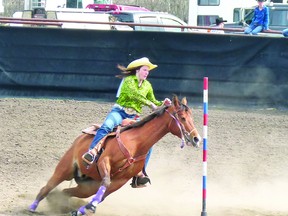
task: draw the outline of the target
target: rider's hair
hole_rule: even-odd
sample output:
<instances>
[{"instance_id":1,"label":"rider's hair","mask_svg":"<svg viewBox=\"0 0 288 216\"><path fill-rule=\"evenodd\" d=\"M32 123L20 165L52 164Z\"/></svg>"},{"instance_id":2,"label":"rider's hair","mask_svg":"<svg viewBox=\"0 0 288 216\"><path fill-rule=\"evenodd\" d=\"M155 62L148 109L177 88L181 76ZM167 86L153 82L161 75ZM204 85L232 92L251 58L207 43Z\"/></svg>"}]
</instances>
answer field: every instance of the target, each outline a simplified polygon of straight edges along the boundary
<instances>
[{"instance_id":1,"label":"rider's hair","mask_svg":"<svg viewBox=\"0 0 288 216\"><path fill-rule=\"evenodd\" d=\"M143 66L139 66L139 67L128 70L127 69L127 68L121 65L117 65L117 67L121 72L121 74L115 76L119 78L124 78L131 75L135 75L137 70L138 70Z\"/></svg>"}]
</instances>

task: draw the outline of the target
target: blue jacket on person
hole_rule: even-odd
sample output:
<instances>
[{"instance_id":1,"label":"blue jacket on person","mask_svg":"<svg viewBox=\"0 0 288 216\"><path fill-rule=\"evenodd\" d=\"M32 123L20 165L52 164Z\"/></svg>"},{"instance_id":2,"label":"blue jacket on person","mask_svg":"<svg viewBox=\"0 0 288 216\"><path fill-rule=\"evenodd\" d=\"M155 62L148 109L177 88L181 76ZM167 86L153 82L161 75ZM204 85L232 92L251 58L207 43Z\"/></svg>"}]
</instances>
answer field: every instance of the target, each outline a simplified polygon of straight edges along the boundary
<instances>
[{"instance_id":1,"label":"blue jacket on person","mask_svg":"<svg viewBox=\"0 0 288 216\"><path fill-rule=\"evenodd\" d=\"M282 32L284 37L288 37L288 28L286 29L284 29L283 32Z\"/></svg>"},{"instance_id":2,"label":"blue jacket on person","mask_svg":"<svg viewBox=\"0 0 288 216\"><path fill-rule=\"evenodd\" d=\"M259 7L256 7L254 10L254 15L252 21L250 25L250 27L255 26L263 26L263 30L265 30L269 29L269 8L265 6L264 6L262 10L259 9Z\"/></svg>"}]
</instances>

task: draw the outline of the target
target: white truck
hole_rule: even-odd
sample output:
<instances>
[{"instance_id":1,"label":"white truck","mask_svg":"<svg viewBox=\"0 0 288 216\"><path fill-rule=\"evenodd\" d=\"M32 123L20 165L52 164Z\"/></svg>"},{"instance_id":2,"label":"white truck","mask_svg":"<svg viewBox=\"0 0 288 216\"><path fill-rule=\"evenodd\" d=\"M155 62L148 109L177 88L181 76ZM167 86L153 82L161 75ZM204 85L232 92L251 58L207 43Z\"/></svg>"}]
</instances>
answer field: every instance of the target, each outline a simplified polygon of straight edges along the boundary
<instances>
[{"instance_id":1,"label":"white truck","mask_svg":"<svg viewBox=\"0 0 288 216\"><path fill-rule=\"evenodd\" d=\"M45 10L45 8L35 8L31 10L25 10L21 12L15 12L13 15L14 18L18 18L29 19L34 18L39 20L40 19L58 20L62 23L62 28L88 29L106 30L110 30L111 26L109 22L110 15L103 13L97 13L92 9L80 9L74 8L76 9L66 8L59 8L52 10ZM90 22L102 22L108 24L94 24ZM23 24L13 24L12 22L11 26L23 26Z\"/></svg>"},{"instance_id":2,"label":"white truck","mask_svg":"<svg viewBox=\"0 0 288 216\"><path fill-rule=\"evenodd\" d=\"M226 20L230 23L239 21L243 19L248 12L248 10L257 5L257 2L254 0L215 0L211 1L203 0L189 0L189 11L188 24L192 26L209 26L215 23L216 18L221 17ZM267 0L266 3L269 4L272 2L277 3L287 3L287 0Z\"/></svg>"}]
</instances>

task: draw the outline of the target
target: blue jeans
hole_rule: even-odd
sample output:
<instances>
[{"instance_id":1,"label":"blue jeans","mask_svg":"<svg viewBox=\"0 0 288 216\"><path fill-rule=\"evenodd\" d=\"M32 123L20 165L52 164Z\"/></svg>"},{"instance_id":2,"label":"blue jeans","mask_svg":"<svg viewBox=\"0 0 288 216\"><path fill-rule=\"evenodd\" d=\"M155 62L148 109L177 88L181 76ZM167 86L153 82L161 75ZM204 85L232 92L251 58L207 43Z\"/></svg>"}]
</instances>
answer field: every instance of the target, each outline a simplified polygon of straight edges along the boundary
<instances>
[{"instance_id":1,"label":"blue jeans","mask_svg":"<svg viewBox=\"0 0 288 216\"><path fill-rule=\"evenodd\" d=\"M245 29L244 34L251 34L256 35L263 30L263 26L257 26L253 25L255 26L250 26Z\"/></svg>"},{"instance_id":2,"label":"blue jeans","mask_svg":"<svg viewBox=\"0 0 288 216\"><path fill-rule=\"evenodd\" d=\"M286 29L284 29L283 32L282 32L284 37L288 37L288 28Z\"/></svg>"},{"instance_id":3,"label":"blue jeans","mask_svg":"<svg viewBox=\"0 0 288 216\"><path fill-rule=\"evenodd\" d=\"M90 145L89 150L93 149L101 139L105 137L108 134L113 131L114 128L122 123L123 120L127 118L131 119L135 119L136 115L134 114L130 115L128 114L122 109L118 107L113 107L110 112L107 116L104 122L98 130L91 144ZM152 148L149 149L145 162L145 169L147 165L150 158L151 152L152 152Z\"/></svg>"}]
</instances>

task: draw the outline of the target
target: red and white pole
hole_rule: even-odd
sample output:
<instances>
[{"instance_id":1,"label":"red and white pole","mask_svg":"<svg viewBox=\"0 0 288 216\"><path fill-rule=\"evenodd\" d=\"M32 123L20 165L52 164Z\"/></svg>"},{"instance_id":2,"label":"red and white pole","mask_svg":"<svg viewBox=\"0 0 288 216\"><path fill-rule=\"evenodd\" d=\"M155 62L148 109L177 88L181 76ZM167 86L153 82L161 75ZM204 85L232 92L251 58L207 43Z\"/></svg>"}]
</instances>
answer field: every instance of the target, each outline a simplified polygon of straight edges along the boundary
<instances>
[{"instance_id":1,"label":"red and white pole","mask_svg":"<svg viewBox=\"0 0 288 216\"><path fill-rule=\"evenodd\" d=\"M202 209L201 216L207 216L206 206L207 192L207 148L207 144L208 124L208 77L204 77L203 84L203 173L202 186L203 184L202 191Z\"/></svg>"}]
</instances>

